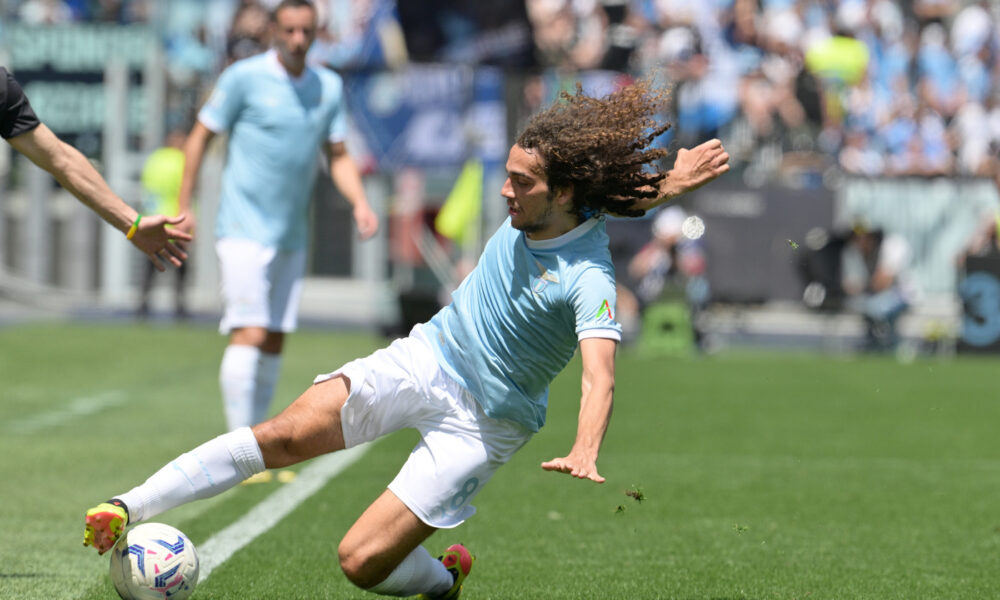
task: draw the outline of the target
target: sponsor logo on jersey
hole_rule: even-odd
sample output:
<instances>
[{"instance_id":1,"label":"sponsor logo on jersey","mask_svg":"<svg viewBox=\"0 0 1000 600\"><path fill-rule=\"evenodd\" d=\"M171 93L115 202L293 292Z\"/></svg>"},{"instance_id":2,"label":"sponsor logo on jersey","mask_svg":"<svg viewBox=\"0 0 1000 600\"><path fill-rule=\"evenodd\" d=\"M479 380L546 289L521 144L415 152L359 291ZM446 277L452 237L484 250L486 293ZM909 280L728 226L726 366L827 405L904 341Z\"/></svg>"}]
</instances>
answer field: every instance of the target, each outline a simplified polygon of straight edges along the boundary
<instances>
[{"instance_id":1,"label":"sponsor logo on jersey","mask_svg":"<svg viewBox=\"0 0 1000 600\"><path fill-rule=\"evenodd\" d=\"M600 319L606 315L608 320L615 320L608 300L605 300L601 305L594 319Z\"/></svg>"}]
</instances>

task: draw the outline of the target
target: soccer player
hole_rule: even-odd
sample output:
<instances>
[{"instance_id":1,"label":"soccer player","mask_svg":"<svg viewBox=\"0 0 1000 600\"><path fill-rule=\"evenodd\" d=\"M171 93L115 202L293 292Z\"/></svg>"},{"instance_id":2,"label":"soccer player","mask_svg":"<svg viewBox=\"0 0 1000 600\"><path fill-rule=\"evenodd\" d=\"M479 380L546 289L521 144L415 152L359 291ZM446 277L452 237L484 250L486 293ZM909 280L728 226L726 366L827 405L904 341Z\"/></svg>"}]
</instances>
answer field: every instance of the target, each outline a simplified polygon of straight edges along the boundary
<instances>
[{"instance_id":1,"label":"soccer player","mask_svg":"<svg viewBox=\"0 0 1000 600\"><path fill-rule=\"evenodd\" d=\"M158 215L142 216L115 194L83 154L57 137L48 127L39 120L21 86L5 68L0 67L0 135L16 150L27 157L34 163L54 176L61 185L108 223L125 234L136 247L147 255L157 270L165 270L163 260L180 268L187 256L183 249L172 241L191 241L190 235L177 229L168 229L166 225L179 225L184 217L170 218Z\"/></svg>"},{"instance_id":2,"label":"soccer player","mask_svg":"<svg viewBox=\"0 0 1000 600\"><path fill-rule=\"evenodd\" d=\"M223 175L216 232L224 310L219 332L230 336L220 367L220 383L228 429L232 430L261 422L267 415L279 373L285 333L295 330L301 286L306 260L308 206L318 169L320 150L326 152L332 181L353 208L353 216L362 240L372 237L379 224L365 197L360 172L345 148L346 120L341 78L332 71L307 67L306 54L316 35L317 19L315 7L306 0L283 0L272 13L273 50L235 63L224 71L185 143L185 168L178 202L188 231L196 225L191 209L191 197L208 143L219 132L229 132L228 155Z\"/></svg>"},{"instance_id":3,"label":"soccer player","mask_svg":"<svg viewBox=\"0 0 1000 600\"><path fill-rule=\"evenodd\" d=\"M666 152L649 146L669 125L654 122L666 101L666 94L646 79L601 99L570 94L532 119L509 152L502 194L510 215L489 240L477 265L454 293L452 303L388 347L321 376L288 408L263 424L226 433L175 459L137 487L87 512L85 542L102 552L110 548L126 524L145 520L181 503L213 495L266 468L282 467L368 441L404 427L417 428L422 438L394 480L352 526L339 545L340 564L348 579L361 588L384 595L424 594L428 598L458 598L473 559L462 545L453 545L436 561L420 544L439 528L453 528L476 512L470 503L494 474L544 424L549 384L579 348L582 361L582 394L576 438L567 454L541 463L541 468L602 484L606 480L597 469L598 452L610 419L613 397L616 348L621 328L615 320L615 279L605 229L605 214L634 216L706 183L728 171L728 156L718 139L678 153L672 170L664 174L655 164Z\"/></svg>"}]
</instances>

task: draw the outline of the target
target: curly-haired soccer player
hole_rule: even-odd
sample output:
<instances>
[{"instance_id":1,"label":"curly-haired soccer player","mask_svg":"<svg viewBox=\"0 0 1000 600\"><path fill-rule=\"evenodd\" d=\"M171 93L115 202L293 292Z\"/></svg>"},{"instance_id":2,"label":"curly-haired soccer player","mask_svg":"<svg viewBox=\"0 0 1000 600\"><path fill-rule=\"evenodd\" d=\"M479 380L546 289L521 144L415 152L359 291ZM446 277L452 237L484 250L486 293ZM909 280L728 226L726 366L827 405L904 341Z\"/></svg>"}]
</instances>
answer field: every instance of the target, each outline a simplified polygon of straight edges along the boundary
<instances>
[{"instance_id":1,"label":"curly-haired soccer player","mask_svg":"<svg viewBox=\"0 0 1000 600\"><path fill-rule=\"evenodd\" d=\"M582 359L582 395L577 434L568 454L542 463L541 468L600 483L605 481L595 465L612 409L615 353L621 330L615 319L615 281L603 214L636 215L711 181L728 170L728 156L718 139L678 153L672 171L664 172L655 165L666 151L652 147L652 141L668 127L655 121L666 100L666 93L646 79L601 99L591 98L577 91L533 118L510 151L506 166L508 177L501 190L510 216L488 242L477 266L454 293L452 303L388 347L322 375L293 404L269 421L222 435L175 459L139 486L88 512L85 542L106 552L127 524L139 522L187 501L214 495L267 468L282 467L369 441L404 427L417 428L422 438L386 491L356 520L339 545L340 564L348 579L361 588L384 595L457 598L473 563L470 553L457 543L435 560L420 544L439 528L453 528L476 512L470 503L494 474L544 424L549 384L579 348Z\"/></svg>"}]
</instances>

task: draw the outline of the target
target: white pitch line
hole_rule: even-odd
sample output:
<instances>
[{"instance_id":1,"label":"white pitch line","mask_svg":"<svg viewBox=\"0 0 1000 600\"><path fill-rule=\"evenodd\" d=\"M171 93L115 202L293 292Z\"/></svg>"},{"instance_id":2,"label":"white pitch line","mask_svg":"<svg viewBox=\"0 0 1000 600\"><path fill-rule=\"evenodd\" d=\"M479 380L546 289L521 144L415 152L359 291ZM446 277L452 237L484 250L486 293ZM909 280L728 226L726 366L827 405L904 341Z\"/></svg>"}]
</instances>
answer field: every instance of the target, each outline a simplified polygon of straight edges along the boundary
<instances>
[{"instance_id":1,"label":"white pitch line","mask_svg":"<svg viewBox=\"0 0 1000 600\"><path fill-rule=\"evenodd\" d=\"M256 538L269 530L304 501L316 492L329 480L353 464L366 452L370 445L366 443L349 449L319 457L301 471L293 481L281 487L239 519L197 547L200 561L199 582L204 582L216 567L220 566L234 554Z\"/></svg>"},{"instance_id":2,"label":"white pitch line","mask_svg":"<svg viewBox=\"0 0 1000 600\"><path fill-rule=\"evenodd\" d=\"M4 426L4 430L13 434L29 434L61 425L70 421L99 412L124 403L127 397L123 390L111 390L72 399L65 406L48 411L7 422Z\"/></svg>"}]
</instances>

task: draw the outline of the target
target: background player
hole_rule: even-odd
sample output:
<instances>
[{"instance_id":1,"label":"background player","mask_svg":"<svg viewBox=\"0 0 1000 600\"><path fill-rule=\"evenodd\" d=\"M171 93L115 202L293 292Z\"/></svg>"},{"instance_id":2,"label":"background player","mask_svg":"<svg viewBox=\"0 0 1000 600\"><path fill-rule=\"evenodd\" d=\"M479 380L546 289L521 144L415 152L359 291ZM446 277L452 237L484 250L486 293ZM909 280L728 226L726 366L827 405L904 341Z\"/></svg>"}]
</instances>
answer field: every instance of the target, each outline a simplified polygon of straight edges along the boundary
<instances>
[{"instance_id":1,"label":"background player","mask_svg":"<svg viewBox=\"0 0 1000 600\"><path fill-rule=\"evenodd\" d=\"M180 212L187 217L184 227L191 231L195 223L190 200L208 142L219 132L229 132L228 155L223 177L216 231L224 307L220 331L230 335L220 368L220 382L229 430L258 423L266 417L280 369L285 333L295 329L306 256L308 206L316 177L319 152L327 154L331 180L353 208L353 216L362 239L370 238L377 231L378 221L366 199L359 170L347 152L344 140L347 130L342 81L333 71L306 66L306 54L316 35L316 9L306 0L283 0L275 9L272 16L273 50L235 63L224 71L185 143L185 169L179 197Z\"/></svg>"}]
</instances>

